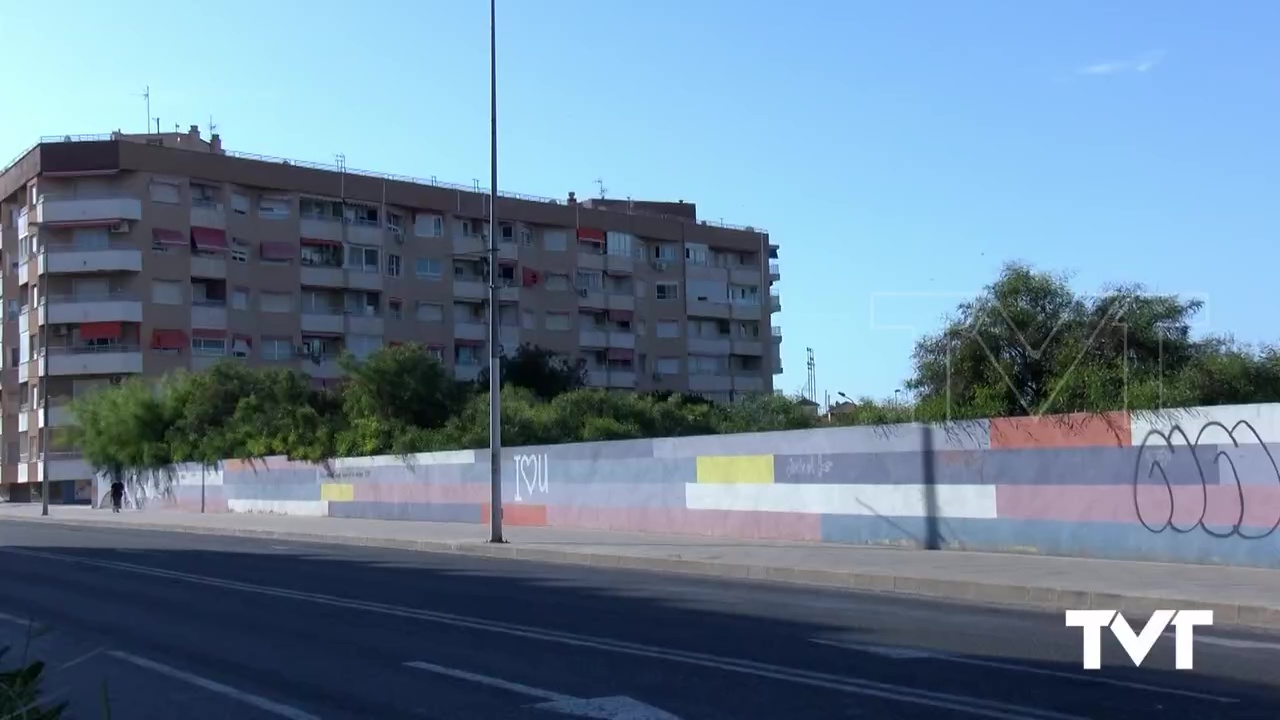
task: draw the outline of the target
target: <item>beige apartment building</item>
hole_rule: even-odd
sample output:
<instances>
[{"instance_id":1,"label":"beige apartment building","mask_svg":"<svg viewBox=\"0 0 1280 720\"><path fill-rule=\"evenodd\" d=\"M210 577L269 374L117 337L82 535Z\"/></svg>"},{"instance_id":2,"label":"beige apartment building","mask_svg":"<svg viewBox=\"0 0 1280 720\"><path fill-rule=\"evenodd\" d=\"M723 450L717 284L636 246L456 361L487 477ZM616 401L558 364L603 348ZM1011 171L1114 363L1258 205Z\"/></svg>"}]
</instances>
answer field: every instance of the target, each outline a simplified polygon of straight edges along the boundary
<instances>
[{"instance_id":1,"label":"beige apartment building","mask_svg":"<svg viewBox=\"0 0 1280 720\"><path fill-rule=\"evenodd\" d=\"M339 379L338 357L345 350L360 358L387 344L419 342L436 353L460 381L475 379L487 357L485 253L489 196L481 189L225 151L217 134L205 140L195 126L187 133L46 138L0 172L0 247L3 251L3 350L0 500L38 500L40 480L48 473L51 502L87 501L92 472L66 439L73 397L133 375L159 376L181 368L202 369L225 358L299 369L321 384ZM746 393L771 392L773 375L780 372L780 334L769 319L778 310L776 249L765 230L697 220L695 204L603 199L577 200L571 192L565 200L506 194L499 198L500 336L504 353L529 342L580 360L592 385L621 390L681 390L729 403ZM47 384L48 453L41 444L43 383Z\"/></svg>"}]
</instances>

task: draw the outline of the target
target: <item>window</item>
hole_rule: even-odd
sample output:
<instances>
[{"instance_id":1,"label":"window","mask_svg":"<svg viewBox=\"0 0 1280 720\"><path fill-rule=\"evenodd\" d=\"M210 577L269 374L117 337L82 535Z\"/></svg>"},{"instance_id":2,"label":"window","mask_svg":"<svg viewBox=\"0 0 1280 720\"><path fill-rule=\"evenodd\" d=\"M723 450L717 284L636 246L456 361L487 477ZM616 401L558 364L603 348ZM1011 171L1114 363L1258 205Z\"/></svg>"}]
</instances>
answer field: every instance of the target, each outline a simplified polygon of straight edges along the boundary
<instances>
[{"instance_id":1,"label":"window","mask_svg":"<svg viewBox=\"0 0 1280 720\"><path fill-rule=\"evenodd\" d=\"M585 289L597 291L601 290L603 283L603 274L598 271L578 271L575 278L575 287L578 289Z\"/></svg>"},{"instance_id":2,"label":"window","mask_svg":"<svg viewBox=\"0 0 1280 720\"><path fill-rule=\"evenodd\" d=\"M703 265L708 265L708 250L705 246L695 245L690 245L685 247L685 257L686 261L692 264Z\"/></svg>"},{"instance_id":3,"label":"window","mask_svg":"<svg viewBox=\"0 0 1280 720\"><path fill-rule=\"evenodd\" d=\"M264 360L287 360L293 357L293 343L291 338L269 338L263 337L261 343L261 355Z\"/></svg>"},{"instance_id":4,"label":"window","mask_svg":"<svg viewBox=\"0 0 1280 720\"><path fill-rule=\"evenodd\" d=\"M634 237L628 233L614 232L607 232L606 237L607 255L630 257L632 252Z\"/></svg>"},{"instance_id":5,"label":"window","mask_svg":"<svg viewBox=\"0 0 1280 720\"><path fill-rule=\"evenodd\" d=\"M248 358L250 351L250 340L248 337L240 336L233 339L231 350L231 356L239 358Z\"/></svg>"},{"instance_id":6,"label":"window","mask_svg":"<svg viewBox=\"0 0 1280 720\"><path fill-rule=\"evenodd\" d=\"M466 366L478 365L480 362L482 348L467 346L458 346L456 349L455 364Z\"/></svg>"},{"instance_id":7,"label":"window","mask_svg":"<svg viewBox=\"0 0 1280 720\"><path fill-rule=\"evenodd\" d=\"M344 305L346 313L371 317L379 315L380 310L380 294L375 292L355 291L348 291L345 295Z\"/></svg>"},{"instance_id":8,"label":"window","mask_svg":"<svg viewBox=\"0 0 1280 720\"><path fill-rule=\"evenodd\" d=\"M658 320L656 327L656 337L661 338L678 338L680 335L680 325L678 321L670 320Z\"/></svg>"},{"instance_id":9,"label":"window","mask_svg":"<svg viewBox=\"0 0 1280 720\"><path fill-rule=\"evenodd\" d=\"M554 313L548 312L545 317L545 326L547 330L558 331L566 331L571 329L571 323L569 313Z\"/></svg>"},{"instance_id":10,"label":"window","mask_svg":"<svg viewBox=\"0 0 1280 720\"><path fill-rule=\"evenodd\" d=\"M391 299L388 304L389 312L392 318L398 320L402 319L403 315L402 301L397 299Z\"/></svg>"},{"instance_id":11,"label":"window","mask_svg":"<svg viewBox=\"0 0 1280 720\"><path fill-rule=\"evenodd\" d=\"M293 306L291 294L285 293L262 291L259 295L259 307L261 311L265 312L288 313L292 311Z\"/></svg>"},{"instance_id":12,"label":"window","mask_svg":"<svg viewBox=\"0 0 1280 720\"><path fill-rule=\"evenodd\" d=\"M153 180L150 184L150 197L153 202L157 202L171 204L181 204L181 191L178 184L164 181Z\"/></svg>"},{"instance_id":13,"label":"window","mask_svg":"<svg viewBox=\"0 0 1280 720\"><path fill-rule=\"evenodd\" d=\"M533 311L527 310L523 310L521 317L521 325L523 329L530 330L536 329L537 325L537 320L536 315Z\"/></svg>"},{"instance_id":14,"label":"window","mask_svg":"<svg viewBox=\"0 0 1280 720\"><path fill-rule=\"evenodd\" d=\"M678 256L677 247L673 244L661 243L657 243L652 246L652 258L657 261L670 262L676 261Z\"/></svg>"},{"instance_id":15,"label":"window","mask_svg":"<svg viewBox=\"0 0 1280 720\"><path fill-rule=\"evenodd\" d=\"M522 227L519 229L520 243L522 246L529 247L533 247L533 233L530 228Z\"/></svg>"},{"instance_id":16,"label":"window","mask_svg":"<svg viewBox=\"0 0 1280 720\"><path fill-rule=\"evenodd\" d=\"M291 199L278 197L262 197L259 201L259 217L267 219L279 219L288 218L291 214L292 203Z\"/></svg>"},{"instance_id":17,"label":"window","mask_svg":"<svg viewBox=\"0 0 1280 720\"><path fill-rule=\"evenodd\" d=\"M710 356L690 355L688 358L690 375L718 375L727 374L728 370L728 356Z\"/></svg>"},{"instance_id":18,"label":"window","mask_svg":"<svg viewBox=\"0 0 1280 720\"><path fill-rule=\"evenodd\" d=\"M402 268L402 259L399 254L387 254L386 270L386 274L391 277L400 277Z\"/></svg>"},{"instance_id":19,"label":"window","mask_svg":"<svg viewBox=\"0 0 1280 720\"><path fill-rule=\"evenodd\" d=\"M419 237L439 237L443 236L443 227L444 221L441 215L429 213L415 213L414 222L414 234Z\"/></svg>"},{"instance_id":20,"label":"window","mask_svg":"<svg viewBox=\"0 0 1280 720\"><path fill-rule=\"evenodd\" d=\"M225 338L213 338L193 337L191 341L191 346L192 354L202 356L225 356L227 351L227 342Z\"/></svg>"},{"instance_id":21,"label":"window","mask_svg":"<svg viewBox=\"0 0 1280 720\"><path fill-rule=\"evenodd\" d=\"M461 235L467 237L483 237L485 234L486 225L483 221L467 219L461 219L458 226Z\"/></svg>"},{"instance_id":22,"label":"window","mask_svg":"<svg viewBox=\"0 0 1280 720\"><path fill-rule=\"evenodd\" d=\"M515 239L515 227L510 223L500 223L500 241L504 243L512 243Z\"/></svg>"},{"instance_id":23,"label":"window","mask_svg":"<svg viewBox=\"0 0 1280 720\"><path fill-rule=\"evenodd\" d=\"M417 258L415 265L415 274L421 278L426 278L437 279L441 278L443 273L441 260L437 258Z\"/></svg>"},{"instance_id":24,"label":"window","mask_svg":"<svg viewBox=\"0 0 1280 720\"><path fill-rule=\"evenodd\" d=\"M443 354L444 348L440 346L428 346L427 351L428 356L439 362L443 362Z\"/></svg>"},{"instance_id":25,"label":"window","mask_svg":"<svg viewBox=\"0 0 1280 720\"><path fill-rule=\"evenodd\" d=\"M635 334L638 336L645 336L647 333L647 322L642 319L638 319L635 324Z\"/></svg>"},{"instance_id":26,"label":"window","mask_svg":"<svg viewBox=\"0 0 1280 720\"><path fill-rule=\"evenodd\" d=\"M568 291L570 288L569 276L564 274L551 274L546 277L545 284L546 291Z\"/></svg>"},{"instance_id":27,"label":"window","mask_svg":"<svg viewBox=\"0 0 1280 720\"><path fill-rule=\"evenodd\" d=\"M656 364L656 372L663 375L675 375L680 373L680 358L659 358Z\"/></svg>"},{"instance_id":28,"label":"window","mask_svg":"<svg viewBox=\"0 0 1280 720\"><path fill-rule=\"evenodd\" d=\"M443 305L435 303L418 302L416 309L416 319L425 322L443 322L444 314L443 309Z\"/></svg>"},{"instance_id":29,"label":"window","mask_svg":"<svg viewBox=\"0 0 1280 720\"><path fill-rule=\"evenodd\" d=\"M234 213L242 215L247 215L250 208L250 200L248 196L234 191L231 196L231 207Z\"/></svg>"},{"instance_id":30,"label":"window","mask_svg":"<svg viewBox=\"0 0 1280 720\"><path fill-rule=\"evenodd\" d=\"M248 250L241 244L238 246L233 246L230 250L230 257L233 262L244 263L248 263Z\"/></svg>"},{"instance_id":31,"label":"window","mask_svg":"<svg viewBox=\"0 0 1280 720\"><path fill-rule=\"evenodd\" d=\"M568 241L568 233L566 230L554 229L548 229L543 231L543 246L544 250L562 252L567 250Z\"/></svg>"},{"instance_id":32,"label":"window","mask_svg":"<svg viewBox=\"0 0 1280 720\"><path fill-rule=\"evenodd\" d=\"M10 356L10 367L15 368L19 366L20 362L20 348L12 348Z\"/></svg>"},{"instance_id":33,"label":"window","mask_svg":"<svg viewBox=\"0 0 1280 720\"><path fill-rule=\"evenodd\" d=\"M346 337L346 349L358 360L363 360L378 350L382 347L382 336L376 335L347 334Z\"/></svg>"},{"instance_id":34,"label":"window","mask_svg":"<svg viewBox=\"0 0 1280 720\"><path fill-rule=\"evenodd\" d=\"M347 265L348 269L367 272L379 272L379 249L375 247L370 247L354 245L348 245L347 250Z\"/></svg>"},{"instance_id":35,"label":"window","mask_svg":"<svg viewBox=\"0 0 1280 720\"><path fill-rule=\"evenodd\" d=\"M103 227L95 228L77 228L73 230L72 246L78 250L94 250L109 249L110 243L107 228Z\"/></svg>"},{"instance_id":36,"label":"window","mask_svg":"<svg viewBox=\"0 0 1280 720\"><path fill-rule=\"evenodd\" d=\"M730 285L728 288L728 295L731 303L739 305L760 305L760 295L758 286L736 285Z\"/></svg>"},{"instance_id":37,"label":"window","mask_svg":"<svg viewBox=\"0 0 1280 720\"><path fill-rule=\"evenodd\" d=\"M679 300L679 287L678 283L672 282L659 282L655 284L655 297L659 300Z\"/></svg>"},{"instance_id":38,"label":"window","mask_svg":"<svg viewBox=\"0 0 1280 720\"><path fill-rule=\"evenodd\" d=\"M231 305L232 309L241 310L248 310L249 292L248 288L242 287L233 289L231 297Z\"/></svg>"},{"instance_id":39,"label":"window","mask_svg":"<svg viewBox=\"0 0 1280 720\"><path fill-rule=\"evenodd\" d=\"M152 280L152 302L156 304L175 305L179 305L184 303L183 283L178 281L156 280Z\"/></svg>"}]
</instances>

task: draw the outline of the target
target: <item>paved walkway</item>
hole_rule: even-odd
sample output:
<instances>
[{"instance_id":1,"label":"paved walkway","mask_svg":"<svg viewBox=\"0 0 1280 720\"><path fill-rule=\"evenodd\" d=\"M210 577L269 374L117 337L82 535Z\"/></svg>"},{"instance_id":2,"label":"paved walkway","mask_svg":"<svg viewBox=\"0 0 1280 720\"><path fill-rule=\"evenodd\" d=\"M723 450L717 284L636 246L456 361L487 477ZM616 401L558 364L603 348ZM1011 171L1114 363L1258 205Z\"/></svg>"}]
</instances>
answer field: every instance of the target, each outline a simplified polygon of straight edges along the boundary
<instances>
[{"instance_id":1,"label":"paved walkway","mask_svg":"<svg viewBox=\"0 0 1280 720\"><path fill-rule=\"evenodd\" d=\"M77 506L53 506L50 518L40 518L38 505L0 504L0 521L49 522L374 546L740 578L770 580L1052 609L1089 608L1131 610L1142 615L1158 608L1209 608L1215 610L1215 624L1280 629L1280 571L1230 567L1149 563L951 551L933 552L820 544L548 528L508 527L505 545L487 544L488 530L484 525L238 514L192 514L173 512L126 512L119 514Z\"/></svg>"}]
</instances>

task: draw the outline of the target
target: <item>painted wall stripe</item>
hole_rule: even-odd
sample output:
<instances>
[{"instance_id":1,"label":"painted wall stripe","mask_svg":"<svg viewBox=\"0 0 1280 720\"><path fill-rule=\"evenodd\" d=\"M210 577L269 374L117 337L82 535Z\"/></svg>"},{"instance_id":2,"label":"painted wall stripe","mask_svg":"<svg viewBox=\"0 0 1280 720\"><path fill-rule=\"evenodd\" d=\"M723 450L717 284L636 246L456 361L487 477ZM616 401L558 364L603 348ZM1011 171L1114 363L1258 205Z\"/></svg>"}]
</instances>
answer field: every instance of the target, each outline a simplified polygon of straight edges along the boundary
<instances>
[{"instance_id":1,"label":"painted wall stripe","mask_svg":"<svg viewBox=\"0 0 1280 720\"><path fill-rule=\"evenodd\" d=\"M925 487L921 485L855 485L691 484L686 488L687 506L691 509L782 512L821 514L904 516L917 517L926 515ZM981 518L994 519L997 515L996 487L988 485L940 485L935 487L938 516L952 518Z\"/></svg>"},{"instance_id":2,"label":"painted wall stripe","mask_svg":"<svg viewBox=\"0 0 1280 720\"><path fill-rule=\"evenodd\" d=\"M739 456L710 456L697 458L697 482L716 484L731 483L770 484L774 482L774 463L772 455L743 455Z\"/></svg>"},{"instance_id":3,"label":"painted wall stripe","mask_svg":"<svg viewBox=\"0 0 1280 720\"><path fill-rule=\"evenodd\" d=\"M354 485L347 483L325 483L321 485L321 500L332 502L352 502L355 498L355 494Z\"/></svg>"}]
</instances>

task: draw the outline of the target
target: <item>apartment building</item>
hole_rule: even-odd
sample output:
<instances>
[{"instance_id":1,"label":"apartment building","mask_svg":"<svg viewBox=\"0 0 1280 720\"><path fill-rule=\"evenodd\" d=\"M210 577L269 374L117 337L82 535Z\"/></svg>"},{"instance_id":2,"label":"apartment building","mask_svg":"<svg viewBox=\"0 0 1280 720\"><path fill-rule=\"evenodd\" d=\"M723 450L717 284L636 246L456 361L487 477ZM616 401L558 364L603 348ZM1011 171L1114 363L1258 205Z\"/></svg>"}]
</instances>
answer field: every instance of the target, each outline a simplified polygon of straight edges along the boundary
<instances>
[{"instance_id":1,"label":"apartment building","mask_svg":"<svg viewBox=\"0 0 1280 720\"><path fill-rule=\"evenodd\" d=\"M728 402L747 393L771 391L773 375L780 372L780 334L769 320L779 310L777 250L764 230L698 221L695 204L603 199L555 199L507 194L497 199L498 228L488 227L489 195L479 188L376 174L226 151L217 135L204 139L196 126L186 133L45 138L0 172L0 248L3 252L3 348L0 500L38 500L40 480L48 473L51 503L87 500L91 471L68 441L69 403L76 396L136 375L157 376L182 368L202 369L224 359L299 369L321 384L337 381L342 351L362 357L387 344L418 342L430 347L461 381L474 379L487 359L486 246L490 231L499 238L500 336L504 353L527 341L583 362L591 385L627 391L681 390Z\"/></svg>"}]
</instances>

